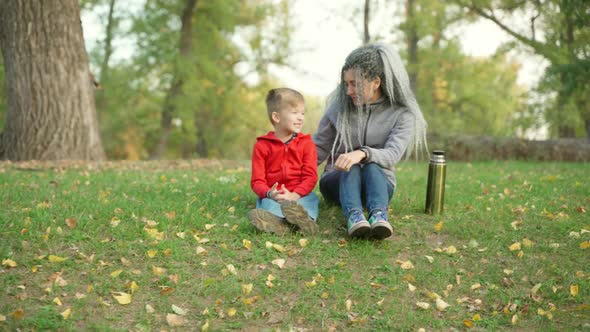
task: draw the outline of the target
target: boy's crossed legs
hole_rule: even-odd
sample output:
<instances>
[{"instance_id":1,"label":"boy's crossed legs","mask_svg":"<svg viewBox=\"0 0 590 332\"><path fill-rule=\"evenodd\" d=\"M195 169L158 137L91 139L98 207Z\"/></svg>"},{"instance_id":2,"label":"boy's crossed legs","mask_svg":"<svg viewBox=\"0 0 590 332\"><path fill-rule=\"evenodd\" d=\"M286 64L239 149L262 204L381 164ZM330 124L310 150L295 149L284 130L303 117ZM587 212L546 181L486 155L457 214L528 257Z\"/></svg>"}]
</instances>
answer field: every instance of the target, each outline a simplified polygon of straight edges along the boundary
<instances>
[{"instance_id":1,"label":"boy's crossed legs","mask_svg":"<svg viewBox=\"0 0 590 332\"><path fill-rule=\"evenodd\" d=\"M297 227L299 231L305 234L314 234L318 232L317 222L319 199L315 193L311 193L301 198L297 201L284 201L280 203L271 199L266 198L257 200L256 209L252 210L248 213L248 217L251 223L258 229L262 231L283 235L291 231L293 225Z\"/></svg>"}]
</instances>

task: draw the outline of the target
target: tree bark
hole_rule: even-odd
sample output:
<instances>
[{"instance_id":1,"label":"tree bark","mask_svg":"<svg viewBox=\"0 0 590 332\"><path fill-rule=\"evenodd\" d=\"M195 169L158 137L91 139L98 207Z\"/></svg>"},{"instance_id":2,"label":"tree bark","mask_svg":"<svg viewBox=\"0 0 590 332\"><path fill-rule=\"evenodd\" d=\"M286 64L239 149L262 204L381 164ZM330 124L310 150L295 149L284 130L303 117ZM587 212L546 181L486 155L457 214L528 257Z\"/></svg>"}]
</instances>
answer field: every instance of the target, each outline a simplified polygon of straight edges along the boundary
<instances>
[{"instance_id":1,"label":"tree bark","mask_svg":"<svg viewBox=\"0 0 590 332\"><path fill-rule=\"evenodd\" d=\"M40 1L13 0L0 2L0 46L2 50L8 87L6 125L0 139L0 159L21 160L59 160L63 159L100 160L105 158L97 122L93 81L89 69L88 58L83 39L78 0L46 0Z\"/></svg>"},{"instance_id":2,"label":"tree bark","mask_svg":"<svg viewBox=\"0 0 590 332\"><path fill-rule=\"evenodd\" d=\"M419 39L416 27L416 18L414 12L414 0L407 0L406 3L406 32L405 30L408 52L408 72L410 83L411 88L415 95L417 93L418 67L418 43Z\"/></svg>"},{"instance_id":3,"label":"tree bark","mask_svg":"<svg viewBox=\"0 0 590 332\"><path fill-rule=\"evenodd\" d=\"M367 45L370 41L369 22L370 24L370 0L365 0L364 7L364 33L363 44Z\"/></svg>"},{"instance_id":4,"label":"tree bark","mask_svg":"<svg viewBox=\"0 0 590 332\"><path fill-rule=\"evenodd\" d=\"M162 110L161 127L161 135L158 143L155 149L151 154L150 159L158 159L165 155L167 148L172 123L172 119L176 108L176 99L181 95L184 82L181 73L182 68L176 63L173 82L167 93ZM184 8L181 17L181 32L179 46L179 53L180 59L186 59L190 57L193 48L192 41L192 18L194 9L198 0L186 0Z\"/></svg>"}]
</instances>

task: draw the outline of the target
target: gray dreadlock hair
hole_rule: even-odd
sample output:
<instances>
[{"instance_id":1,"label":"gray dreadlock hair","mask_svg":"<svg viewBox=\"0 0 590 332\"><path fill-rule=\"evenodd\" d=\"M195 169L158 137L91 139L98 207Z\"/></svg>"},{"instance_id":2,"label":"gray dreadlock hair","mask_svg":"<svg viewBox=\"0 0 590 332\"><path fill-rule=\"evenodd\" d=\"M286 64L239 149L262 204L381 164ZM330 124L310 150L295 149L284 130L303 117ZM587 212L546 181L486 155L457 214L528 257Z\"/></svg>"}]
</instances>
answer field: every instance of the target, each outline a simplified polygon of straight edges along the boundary
<instances>
[{"instance_id":1,"label":"gray dreadlock hair","mask_svg":"<svg viewBox=\"0 0 590 332\"><path fill-rule=\"evenodd\" d=\"M366 80L370 81L378 77L381 81L381 92L389 101L392 106L399 104L408 108L415 117L415 129L413 135L409 141L405 154L407 160L413 154L418 158L422 150L428 150L426 139L426 122L410 86L408 75L397 51L390 46L382 43L375 43L360 47L351 52L347 57L341 71L341 82L328 98L327 109L336 106L342 110L338 115L336 127L337 133L332 149L332 157L343 145L346 152L353 151L353 145L351 140L350 125L351 116L355 111L362 122L364 116L363 107L368 101L362 100L362 93L357 93L359 100L356 106L347 93L347 88L342 78L345 72L351 69L355 69L355 91L363 91L363 82ZM360 138L360 126L357 126L359 133Z\"/></svg>"}]
</instances>

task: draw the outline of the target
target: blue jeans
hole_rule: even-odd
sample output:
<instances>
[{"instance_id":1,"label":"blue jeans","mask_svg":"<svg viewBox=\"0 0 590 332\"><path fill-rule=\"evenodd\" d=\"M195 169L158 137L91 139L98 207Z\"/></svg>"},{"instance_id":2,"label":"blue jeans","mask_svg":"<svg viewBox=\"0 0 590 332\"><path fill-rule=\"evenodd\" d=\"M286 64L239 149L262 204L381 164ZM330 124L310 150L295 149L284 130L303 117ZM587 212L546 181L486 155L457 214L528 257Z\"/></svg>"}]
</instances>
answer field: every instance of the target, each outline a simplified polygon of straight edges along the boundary
<instances>
[{"instance_id":1,"label":"blue jeans","mask_svg":"<svg viewBox=\"0 0 590 332\"><path fill-rule=\"evenodd\" d=\"M363 211L363 201L366 205L366 209L370 214L377 209L387 213L389 202L393 196L394 191L394 187L380 167L375 162L362 165L357 164L352 166L349 172L338 171L334 171L322 177L320 181L320 191L326 200L341 205L344 216L347 220L353 210Z\"/></svg>"},{"instance_id":2,"label":"blue jeans","mask_svg":"<svg viewBox=\"0 0 590 332\"><path fill-rule=\"evenodd\" d=\"M319 197L314 193L312 192L306 196L301 197L297 202L299 204L306 210L310 218L314 220L317 220L319 208ZM278 202L272 199L266 198L258 198L256 204L256 208L260 208L266 210L279 217L284 219L280 206Z\"/></svg>"}]
</instances>

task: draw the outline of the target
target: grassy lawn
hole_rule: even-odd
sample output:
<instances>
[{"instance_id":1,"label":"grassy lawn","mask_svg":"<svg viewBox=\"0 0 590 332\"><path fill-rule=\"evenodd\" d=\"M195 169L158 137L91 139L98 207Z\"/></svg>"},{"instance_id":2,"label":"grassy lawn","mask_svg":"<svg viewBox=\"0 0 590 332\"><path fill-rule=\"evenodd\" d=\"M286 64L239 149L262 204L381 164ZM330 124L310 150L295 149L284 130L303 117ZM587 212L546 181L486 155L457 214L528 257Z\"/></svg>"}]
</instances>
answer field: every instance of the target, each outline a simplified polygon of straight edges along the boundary
<instances>
[{"instance_id":1,"label":"grassy lawn","mask_svg":"<svg viewBox=\"0 0 590 332\"><path fill-rule=\"evenodd\" d=\"M256 232L245 217L256 198L249 188L249 164L198 161L167 163L109 163L104 165L11 163L0 163L0 330L129 331L230 331L318 331L379 330L383 331L514 330L572 331L590 329L590 168L587 164L506 162L448 163L444 215L430 216L423 213L427 171L427 163L404 162L398 169L398 189L390 205L395 234L392 238L379 242L348 240L339 208L320 203L320 235L307 237L297 234L282 237Z\"/></svg>"}]
</instances>

